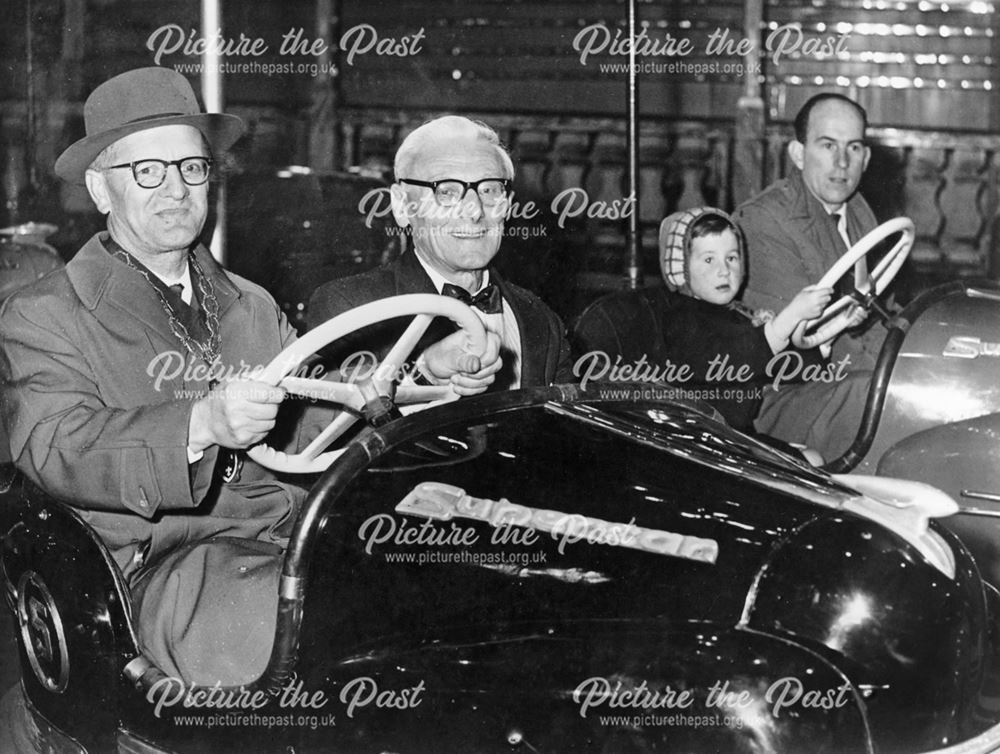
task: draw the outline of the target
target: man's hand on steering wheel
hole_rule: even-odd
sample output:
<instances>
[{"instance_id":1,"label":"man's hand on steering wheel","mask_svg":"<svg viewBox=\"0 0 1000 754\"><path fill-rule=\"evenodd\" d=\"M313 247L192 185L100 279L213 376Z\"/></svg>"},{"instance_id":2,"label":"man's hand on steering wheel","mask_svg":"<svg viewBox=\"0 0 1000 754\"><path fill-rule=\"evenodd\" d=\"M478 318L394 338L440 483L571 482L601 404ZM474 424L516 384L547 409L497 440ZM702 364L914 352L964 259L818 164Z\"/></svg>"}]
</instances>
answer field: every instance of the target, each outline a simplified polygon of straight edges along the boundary
<instances>
[{"instance_id":1,"label":"man's hand on steering wheel","mask_svg":"<svg viewBox=\"0 0 1000 754\"><path fill-rule=\"evenodd\" d=\"M468 336L462 331L458 331L425 349L417 360L417 365L423 375L435 385L446 385L450 384L455 393L461 396L471 396L484 392L495 380L496 374L502 366L502 360L499 354L500 340L496 333L486 331L486 350L480 357L468 351L469 343Z\"/></svg>"},{"instance_id":2,"label":"man's hand on steering wheel","mask_svg":"<svg viewBox=\"0 0 1000 754\"><path fill-rule=\"evenodd\" d=\"M856 303L848 313L847 318L846 330L850 330L864 323L867 319L869 315L869 310Z\"/></svg>"},{"instance_id":3,"label":"man's hand on steering wheel","mask_svg":"<svg viewBox=\"0 0 1000 754\"><path fill-rule=\"evenodd\" d=\"M841 297L827 306L818 318L802 322L792 334L791 341L797 348L810 348L829 343L844 330L856 326L862 322L871 308L879 309L877 298L885 289L899 271L913 244L915 234L914 223L908 218L900 217L886 222L869 232L836 261L818 282L817 287L834 286L853 266L854 270L854 285L850 294ZM866 255L882 241L898 232L899 238L869 274L865 259ZM864 315L859 315L858 309L864 310Z\"/></svg>"},{"instance_id":4,"label":"man's hand on steering wheel","mask_svg":"<svg viewBox=\"0 0 1000 754\"><path fill-rule=\"evenodd\" d=\"M234 379L220 383L193 405L189 421L188 448L198 454L213 445L237 449L246 448L262 440L274 426L279 407L287 394L285 389L250 379Z\"/></svg>"}]
</instances>

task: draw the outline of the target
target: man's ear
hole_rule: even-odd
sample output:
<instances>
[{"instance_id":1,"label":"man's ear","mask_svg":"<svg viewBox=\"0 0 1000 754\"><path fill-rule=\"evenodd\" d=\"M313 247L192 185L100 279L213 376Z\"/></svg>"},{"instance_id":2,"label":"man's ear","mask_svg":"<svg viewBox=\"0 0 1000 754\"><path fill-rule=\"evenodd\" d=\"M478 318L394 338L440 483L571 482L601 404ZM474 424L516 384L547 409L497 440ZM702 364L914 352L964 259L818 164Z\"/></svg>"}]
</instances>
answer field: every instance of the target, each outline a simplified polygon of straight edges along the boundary
<instances>
[{"instance_id":1,"label":"man's ear","mask_svg":"<svg viewBox=\"0 0 1000 754\"><path fill-rule=\"evenodd\" d=\"M866 145L864 148L864 155L863 159L862 174L867 168L868 164L871 157L871 149Z\"/></svg>"},{"instance_id":2,"label":"man's ear","mask_svg":"<svg viewBox=\"0 0 1000 754\"><path fill-rule=\"evenodd\" d=\"M799 170L803 170L804 160L804 145L797 140L793 140L788 144L787 151L789 156L793 163Z\"/></svg>"},{"instance_id":3,"label":"man's ear","mask_svg":"<svg viewBox=\"0 0 1000 754\"><path fill-rule=\"evenodd\" d=\"M412 208L411 203L408 201L406 189L398 183L394 183L390 188L391 206L393 215L396 222L400 227L406 227L410 225L410 212Z\"/></svg>"},{"instance_id":4,"label":"man's ear","mask_svg":"<svg viewBox=\"0 0 1000 754\"><path fill-rule=\"evenodd\" d=\"M100 171L88 169L85 173L85 180L86 186L91 197L98 210L103 214L108 214L111 210L111 196L107 181L106 174Z\"/></svg>"}]
</instances>

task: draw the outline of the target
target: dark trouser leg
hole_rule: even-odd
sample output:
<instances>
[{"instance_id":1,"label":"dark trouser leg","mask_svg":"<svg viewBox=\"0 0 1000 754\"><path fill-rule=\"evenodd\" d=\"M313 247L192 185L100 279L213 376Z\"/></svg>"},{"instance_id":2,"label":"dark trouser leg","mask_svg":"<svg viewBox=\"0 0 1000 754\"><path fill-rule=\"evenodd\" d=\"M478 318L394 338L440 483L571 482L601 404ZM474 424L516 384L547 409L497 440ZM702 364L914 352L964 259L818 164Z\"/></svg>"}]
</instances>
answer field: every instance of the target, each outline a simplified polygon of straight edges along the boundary
<instances>
[{"instance_id":1,"label":"dark trouser leg","mask_svg":"<svg viewBox=\"0 0 1000 754\"><path fill-rule=\"evenodd\" d=\"M132 592L140 649L168 675L189 683L235 685L252 682L263 672L269 658L275 630L279 578L283 551L277 544L227 537L218 537L189 545L167 555L144 575Z\"/></svg>"},{"instance_id":2,"label":"dark trouser leg","mask_svg":"<svg viewBox=\"0 0 1000 754\"><path fill-rule=\"evenodd\" d=\"M799 443L818 450L827 462L837 458L850 447L858 431L871 377L871 372L851 372L841 381L829 383L813 382L782 386L779 390L765 389L762 406L754 425L758 431L788 442Z\"/></svg>"}]
</instances>

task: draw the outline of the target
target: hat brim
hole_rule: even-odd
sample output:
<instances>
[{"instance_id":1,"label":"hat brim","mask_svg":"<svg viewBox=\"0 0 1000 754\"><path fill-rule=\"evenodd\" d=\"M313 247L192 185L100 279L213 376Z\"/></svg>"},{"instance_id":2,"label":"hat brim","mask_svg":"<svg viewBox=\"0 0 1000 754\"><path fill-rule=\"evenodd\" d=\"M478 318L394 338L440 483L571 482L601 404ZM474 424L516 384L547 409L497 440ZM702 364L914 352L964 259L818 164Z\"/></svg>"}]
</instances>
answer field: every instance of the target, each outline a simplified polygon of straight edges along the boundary
<instances>
[{"instance_id":1,"label":"hat brim","mask_svg":"<svg viewBox=\"0 0 1000 754\"><path fill-rule=\"evenodd\" d=\"M95 158L112 143L132 133L168 125L189 125L198 129L208 141L214 156L218 156L236 142L244 132L244 124L240 118L231 114L208 113L198 113L187 115L171 115L136 121L81 139L70 146L60 155L55 164L55 173L62 179L75 184L83 184L86 171Z\"/></svg>"}]
</instances>

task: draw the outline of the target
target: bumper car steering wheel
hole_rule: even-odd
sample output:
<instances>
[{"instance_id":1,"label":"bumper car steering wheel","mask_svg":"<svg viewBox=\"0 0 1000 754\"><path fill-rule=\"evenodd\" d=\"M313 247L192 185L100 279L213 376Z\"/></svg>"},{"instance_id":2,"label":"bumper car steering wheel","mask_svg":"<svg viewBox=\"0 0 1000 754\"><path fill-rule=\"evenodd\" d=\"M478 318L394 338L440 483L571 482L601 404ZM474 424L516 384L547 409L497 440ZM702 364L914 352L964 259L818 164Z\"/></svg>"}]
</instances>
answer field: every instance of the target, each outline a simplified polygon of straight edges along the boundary
<instances>
[{"instance_id":1,"label":"bumper car steering wheel","mask_svg":"<svg viewBox=\"0 0 1000 754\"><path fill-rule=\"evenodd\" d=\"M874 306L877 297L883 292L899 271L913 245L915 232L913 221L905 217L890 220L875 228L858 241L839 259L830 268L817 284L818 287L832 287L853 265L854 269L854 290L826 307L818 318L800 323L791 336L791 343L799 349L809 349L829 342L851 324L851 304L857 304L869 310ZM877 244L895 233L901 233L900 238L869 275L865 257Z\"/></svg>"},{"instance_id":2,"label":"bumper car steering wheel","mask_svg":"<svg viewBox=\"0 0 1000 754\"><path fill-rule=\"evenodd\" d=\"M486 350L486 334L481 320L469 307L456 299L430 294L409 294L371 302L343 313L327 321L291 344L275 357L258 378L261 382L284 387L289 393L339 404L350 410L339 411L325 429L298 454L286 454L262 443L249 449L246 454L260 464L275 471L291 473L312 473L324 471L343 450L322 452L358 420L360 410L373 401L390 398L397 404L425 404L455 400L458 396L449 386L395 385L407 359L435 317L448 317L466 333L470 352L480 357ZM416 315L382 361L370 371L371 377L357 382L338 382L292 375L306 359L329 344L351 333L383 321L407 315Z\"/></svg>"}]
</instances>

